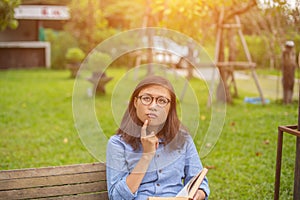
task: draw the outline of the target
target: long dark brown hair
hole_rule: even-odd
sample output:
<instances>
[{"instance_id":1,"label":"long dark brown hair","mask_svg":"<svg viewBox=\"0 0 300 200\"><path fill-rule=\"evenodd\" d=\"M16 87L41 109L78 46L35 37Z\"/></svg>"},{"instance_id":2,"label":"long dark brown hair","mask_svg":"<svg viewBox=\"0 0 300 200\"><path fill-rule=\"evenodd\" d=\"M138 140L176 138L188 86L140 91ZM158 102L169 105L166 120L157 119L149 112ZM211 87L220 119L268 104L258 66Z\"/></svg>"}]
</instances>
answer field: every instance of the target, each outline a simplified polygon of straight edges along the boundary
<instances>
[{"instance_id":1,"label":"long dark brown hair","mask_svg":"<svg viewBox=\"0 0 300 200\"><path fill-rule=\"evenodd\" d=\"M141 142L140 144L141 127L143 126L143 122L138 118L136 110L134 103L135 99L142 90L148 87L155 85L161 86L165 88L169 91L171 97L170 108L166 121L161 129L157 135L159 137L163 139L165 145L170 143L171 149L179 148L184 141L184 136L186 133L186 131L182 131L179 129L186 130L181 124L177 114L176 103L176 96L172 84L166 79L162 77L158 76L148 76L139 83L136 87L131 96L129 104L127 109L122 119L121 124L118 130L117 129L117 134L120 134L124 141L132 146L134 150L139 150Z\"/></svg>"}]
</instances>

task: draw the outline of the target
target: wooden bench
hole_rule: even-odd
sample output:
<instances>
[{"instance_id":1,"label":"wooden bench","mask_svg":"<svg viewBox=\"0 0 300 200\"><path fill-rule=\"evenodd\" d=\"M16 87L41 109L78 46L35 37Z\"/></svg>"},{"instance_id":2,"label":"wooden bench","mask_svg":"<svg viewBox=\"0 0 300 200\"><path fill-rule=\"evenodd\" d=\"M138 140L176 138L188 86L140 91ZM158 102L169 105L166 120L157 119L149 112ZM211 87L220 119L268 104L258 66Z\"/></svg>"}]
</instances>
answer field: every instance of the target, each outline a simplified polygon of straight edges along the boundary
<instances>
[{"instance_id":1,"label":"wooden bench","mask_svg":"<svg viewBox=\"0 0 300 200\"><path fill-rule=\"evenodd\" d=\"M106 168L104 163L93 163L89 164L80 164L64 166L25 169L9 170L0 171L0 199L10 200L11 199L56 199L73 200L77 199L98 200L108 200L108 197L106 181Z\"/></svg>"}]
</instances>

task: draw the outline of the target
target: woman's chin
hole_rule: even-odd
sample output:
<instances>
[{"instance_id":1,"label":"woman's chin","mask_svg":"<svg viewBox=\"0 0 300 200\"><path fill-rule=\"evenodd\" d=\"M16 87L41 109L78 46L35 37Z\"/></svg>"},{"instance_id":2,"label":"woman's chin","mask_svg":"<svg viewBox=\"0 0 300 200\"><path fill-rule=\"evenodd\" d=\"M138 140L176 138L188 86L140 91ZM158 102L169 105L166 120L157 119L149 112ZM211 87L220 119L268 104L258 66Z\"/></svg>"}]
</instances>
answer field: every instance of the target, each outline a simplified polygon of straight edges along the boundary
<instances>
[{"instance_id":1,"label":"woman's chin","mask_svg":"<svg viewBox=\"0 0 300 200\"><path fill-rule=\"evenodd\" d=\"M156 128L163 127L164 123L163 121L163 124L160 120L154 119L149 119L148 118L149 122L148 126L154 128Z\"/></svg>"}]
</instances>

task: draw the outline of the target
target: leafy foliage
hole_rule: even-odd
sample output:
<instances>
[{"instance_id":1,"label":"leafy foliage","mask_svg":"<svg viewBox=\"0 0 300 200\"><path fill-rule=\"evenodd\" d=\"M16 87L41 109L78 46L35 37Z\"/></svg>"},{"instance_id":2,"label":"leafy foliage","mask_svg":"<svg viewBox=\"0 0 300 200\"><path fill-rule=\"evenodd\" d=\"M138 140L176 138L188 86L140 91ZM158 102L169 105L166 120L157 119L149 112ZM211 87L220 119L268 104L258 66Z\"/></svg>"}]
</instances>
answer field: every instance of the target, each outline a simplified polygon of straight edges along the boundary
<instances>
[{"instance_id":1,"label":"leafy foliage","mask_svg":"<svg viewBox=\"0 0 300 200\"><path fill-rule=\"evenodd\" d=\"M269 1L264 4L254 8L245 14L242 20L243 27L244 31L247 35L252 35L253 39L254 38L260 37L262 44L263 45L257 48L263 48L264 52L263 56L255 62L262 63L264 67L274 68L280 68L281 49L286 40L293 40L297 43L297 35L299 35L299 20L296 14L300 12L300 4L294 8L290 7L287 1L275 1L273 2ZM252 55L256 52L251 51Z\"/></svg>"},{"instance_id":2,"label":"leafy foliage","mask_svg":"<svg viewBox=\"0 0 300 200\"><path fill-rule=\"evenodd\" d=\"M147 8L147 1L143 0L136 0L134 4L132 1L131 1L109 0L111 1L105 1L106 3L101 6L103 13L104 17L108 20L109 25L118 29L124 30L125 29L139 28L144 26L143 24L146 10Z\"/></svg>"},{"instance_id":3,"label":"leafy foliage","mask_svg":"<svg viewBox=\"0 0 300 200\"><path fill-rule=\"evenodd\" d=\"M66 30L72 34L74 38L78 39L79 47L81 48L86 52L92 50L96 45L102 41L115 33L115 29L108 27L108 21L104 18L102 10L100 9L100 5L99 1L95 0L82 1L80 0L73 0L69 6L71 13L71 18L66 26Z\"/></svg>"},{"instance_id":4,"label":"leafy foliage","mask_svg":"<svg viewBox=\"0 0 300 200\"><path fill-rule=\"evenodd\" d=\"M18 26L18 22L15 18L14 20L14 8L16 8L22 2L19 0L1 0L0 3L0 31L2 31L9 27L12 29L16 29Z\"/></svg>"},{"instance_id":5,"label":"leafy foliage","mask_svg":"<svg viewBox=\"0 0 300 200\"><path fill-rule=\"evenodd\" d=\"M236 15L240 16L242 22L243 32L247 35L256 35L262 38L261 45L256 47L258 41L255 37L248 46L252 49L251 53L256 54L257 51L264 51L264 57L254 56L256 62L262 66L278 67L278 61L280 58L280 47L286 39L295 39L299 31L299 17L300 7L299 2L295 2L295 7L291 7L288 1L277 1L233 0L199 1L195 0L187 1L181 1L177 0L171 1L162 0L144 1L138 0L133 4L132 2L116 0L110 0L102 4L102 9L105 11L104 15L108 20L110 24L118 28L126 29L153 26L157 26L171 29L179 31L191 37L204 46L210 48L215 45L216 30L222 9L224 9L224 22L227 23ZM242 46L239 46L237 50L243 51ZM257 48L264 48L258 50ZM125 10L128 12L123 12Z\"/></svg>"},{"instance_id":6,"label":"leafy foliage","mask_svg":"<svg viewBox=\"0 0 300 200\"><path fill-rule=\"evenodd\" d=\"M68 4L71 0L22 0L22 4L39 5L37 4L52 5L64 5Z\"/></svg>"},{"instance_id":7,"label":"leafy foliage","mask_svg":"<svg viewBox=\"0 0 300 200\"><path fill-rule=\"evenodd\" d=\"M85 55L85 54L80 48L76 47L71 47L73 48L69 48L66 53L65 57L66 57L67 62L72 63L79 63L84 59Z\"/></svg>"}]
</instances>

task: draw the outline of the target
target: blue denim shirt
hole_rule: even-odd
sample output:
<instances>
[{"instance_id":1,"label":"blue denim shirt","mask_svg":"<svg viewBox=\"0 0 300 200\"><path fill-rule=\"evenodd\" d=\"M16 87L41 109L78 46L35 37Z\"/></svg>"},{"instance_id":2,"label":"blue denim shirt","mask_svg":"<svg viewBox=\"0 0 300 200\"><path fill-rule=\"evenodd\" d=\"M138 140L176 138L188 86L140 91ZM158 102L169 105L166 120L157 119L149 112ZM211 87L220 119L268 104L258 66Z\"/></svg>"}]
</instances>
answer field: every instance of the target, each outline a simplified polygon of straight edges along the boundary
<instances>
[{"instance_id":1,"label":"blue denim shirt","mask_svg":"<svg viewBox=\"0 0 300 200\"><path fill-rule=\"evenodd\" d=\"M137 192L133 193L131 192L126 183L126 178L133 169L139 160L142 154L142 150L138 151L134 151L132 147L124 141L122 139L120 135L114 135L109 140L107 148L106 164L107 182L109 198L111 200L132 200L130 199L139 200L146 200L150 196L155 196L166 197L175 196L183 188L185 184L203 168L193 141L190 135L186 138L186 142L181 149L171 151L167 149L165 145L160 144L153 159L152 160ZM210 192L207 177L199 187L207 194L207 199Z\"/></svg>"}]
</instances>

